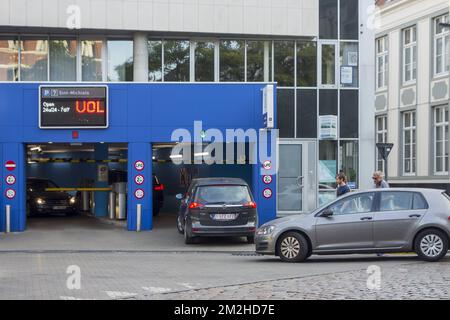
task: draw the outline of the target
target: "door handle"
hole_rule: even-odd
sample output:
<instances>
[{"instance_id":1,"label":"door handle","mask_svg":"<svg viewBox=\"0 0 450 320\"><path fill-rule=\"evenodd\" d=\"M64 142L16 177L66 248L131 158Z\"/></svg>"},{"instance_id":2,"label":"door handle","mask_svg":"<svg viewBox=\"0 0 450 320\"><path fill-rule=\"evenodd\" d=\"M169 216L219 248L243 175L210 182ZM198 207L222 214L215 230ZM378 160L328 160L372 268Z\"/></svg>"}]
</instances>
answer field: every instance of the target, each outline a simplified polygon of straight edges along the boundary
<instances>
[{"instance_id":1,"label":"door handle","mask_svg":"<svg viewBox=\"0 0 450 320\"><path fill-rule=\"evenodd\" d=\"M411 218L419 218L422 216L419 214L413 214L408 216Z\"/></svg>"},{"instance_id":2,"label":"door handle","mask_svg":"<svg viewBox=\"0 0 450 320\"><path fill-rule=\"evenodd\" d=\"M364 217L359 220L363 221L370 221L374 218L370 217Z\"/></svg>"}]
</instances>

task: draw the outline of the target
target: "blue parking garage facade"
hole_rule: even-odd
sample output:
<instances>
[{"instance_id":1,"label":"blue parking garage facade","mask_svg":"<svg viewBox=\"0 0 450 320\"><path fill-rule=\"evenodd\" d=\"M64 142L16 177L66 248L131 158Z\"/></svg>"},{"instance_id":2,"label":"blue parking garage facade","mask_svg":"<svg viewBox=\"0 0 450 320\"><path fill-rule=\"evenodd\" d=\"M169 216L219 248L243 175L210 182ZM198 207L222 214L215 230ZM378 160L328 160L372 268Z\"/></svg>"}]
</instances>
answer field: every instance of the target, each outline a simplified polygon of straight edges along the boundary
<instances>
[{"instance_id":1,"label":"blue parking garage facade","mask_svg":"<svg viewBox=\"0 0 450 320\"><path fill-rule=\"evenodd\" d=\"M267 132L268 139L249 140L239 141L250 143L265 149L266 157L262 157L256 152L257 161L249 166L252 178L251 187L258 209L260 225L276 217L276 148L271 148L270 139L276 132L273 128L267 130L263 113L263 94L266 83L106 83L108 95L108 116L109 122L107 128L87 129L42 129L39 125L39 87L50 83L0 83L0 153L2 192L1 199L0 232L6 230L5 206L11 206L10 227L12 232L20 232L26 230L26 167L27 163L25 145L32 143L125 143L128 147L127 229L131 231L137 230L137 210L139 204L142 208L141 221L141 230L151 230L153 226L152 203L152 144L182 142L173 140L172 134L178 129L186 129L195 140L194 122L201 121L203 132L209 129L218 129L225 138L227 129L255 130L256 133ZM137 185L134 178L138 173L146 178L142 185ZM270 183L263 181L264 174L273 176ZM263 163L271 162L270 169L263 169ZM63 83L64 86L79 86L79 83ZM15 178L14 183L6 182L11 175ZM139 197L135 197L138 189L143 190ZM276 107L276 96L272 104ZM98 198L99 203L106 200ZM59 86L56 82L51 86ZM135 165L142 162L143 166ZM89 86L89 82L82 85Z\"/></svg>"}]
</instances>

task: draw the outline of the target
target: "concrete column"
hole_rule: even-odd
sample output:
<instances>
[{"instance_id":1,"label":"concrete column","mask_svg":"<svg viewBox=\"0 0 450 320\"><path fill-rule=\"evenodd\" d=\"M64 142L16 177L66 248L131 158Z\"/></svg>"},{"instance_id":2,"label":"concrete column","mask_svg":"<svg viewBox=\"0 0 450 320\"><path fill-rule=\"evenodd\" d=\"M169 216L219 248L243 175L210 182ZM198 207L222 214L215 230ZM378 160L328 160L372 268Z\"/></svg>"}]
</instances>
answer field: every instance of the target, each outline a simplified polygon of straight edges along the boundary
<instances>
[{"instance_id":1,"label":"concrete column","mask_svg":"<svg viewBox=\"0 0 450 320\"><path fill-rule=\"evenodd\" d=\"M359 73L360 77L359 81L360 85L359 104L360 137L359 152L359 161L360 165L359 176L359 189L367 189L372 187L371 176L375 167L375 123L374 119L375 115L374 100L375 76L374 72L375 68L375 63L374 59L375 53L375 39L374 30L365 22L370 21L368 6L373 6L373 0L361 0L359 9L360 13L360 20L362 23L360 39L360 43L365 45L360 45L360 66Z\"/></svg>"},{"instance_id":2,"label":"concrete column","mask_svg":"<svg viewBox=\"0 0 450 320\"><path fill-rule=\"evenodd\" d=\"M96 191L94 194L95 209L94 213L96 217L104 217L108 215L108 192L100 191ZM95 144L94 155L95 160L108 160L108 144L103 144L97 143L99 144ZM95 188L108 188L108 182L103 181L99 181L99 175L98 173L101 163L97 163L95 173Z\"/></svg>"},{"instance_id":3,"label":"concrete column","mask_svg":"<svg viewBox=\"0 0 450 320\"><path fill-rule=\"evenodd\" d=\"M137 32L134 34L133 61L134 82L148 82L148 53L147 34L142 32Z\"/></svg>"}]
</instances>

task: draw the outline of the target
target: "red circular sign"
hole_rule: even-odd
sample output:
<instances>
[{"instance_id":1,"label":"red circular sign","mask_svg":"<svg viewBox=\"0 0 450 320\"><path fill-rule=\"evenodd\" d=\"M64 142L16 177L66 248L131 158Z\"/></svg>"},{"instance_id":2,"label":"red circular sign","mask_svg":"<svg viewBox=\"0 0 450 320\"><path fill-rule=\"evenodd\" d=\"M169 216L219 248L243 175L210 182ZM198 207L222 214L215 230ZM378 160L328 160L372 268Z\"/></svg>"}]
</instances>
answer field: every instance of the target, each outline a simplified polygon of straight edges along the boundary
<instances>
[{"instance_id":1,"label":"red circular sign","mask_svg":"<svg viewBox=\"0 0 450 320\"><path fill-rule=\"evenodd\" d=\"M135 162L134 165L134 166L137 171L141 171L144 170L145 165L143 161L139 160Z\"/></svg>"},{"instance_id":2,"label":"red circular sign","mask_svg":"<svg viewBox=\"0 0 450 320\"><path fill-rule=\"evenodd\" d=\"M135 178L135 183L138 185L142 185L144 183L145 179L143 175L137 175Z\"/></svg>"},{"instance_id":3,"label":"red circular sign","mask_svg":"<svg viewBox=\"0 0 450 320\"><path fill-rule=\"evenodd\" d=\"M6 175L5 181L7 185L14 185L16 181L16 179L14 175L8 175L7 177Z\"/></svg>"},{"instance_id":4,"label":"red circular sign","mask_svg":"<svg viewBox=\"0 0 450 320\"><path fill-rule=\"evenodd\" d=\"M140 189L138 189L134 192L134 196L138 199L140 199L144 198L145 192L144 194L144 190Z\"/></svg>"},{"instance_id":5,"label":"red circular sign","mask_svg":"<svg viewBox=\"0 0 450 320\"><path fill-rule=\"evenodd\" d=\"M15 198L16 194L16 191L13 189L7 189L5 192L5 194L6 198L10 199L10 200Z\"/></svg>"},{"instance_id":6,"label":"red circular sign","mask_svg":"<svg viewBox=\"0 0 450 320\"><path fill-rule=\"evenodd\" d=\"M271 175L264 175L263 178L263 182L267 185L271 184L273 179Z\"/></svg>"},{"instance_id":7,"label":"red circular sign","mask_svg":"<svg viewBox=\"0 0 450 320\"><path fill-rule=\"evenodd\" d=\"M15 170L17 165L16 164L14 161L10 160L5 163L5 168L9 171L11 172Z\"/></svg>"},{"instance_id":8,"label":"red circular sign","mask_svg":"<svg viewBox=\"0 0 450 320\"><path fill-rule=\"evenodd\" d=\"M268 199L271 198L273 193L271 189L267 188L263 190L263 194L264 198Z\"/></svg>"}]
</instances>

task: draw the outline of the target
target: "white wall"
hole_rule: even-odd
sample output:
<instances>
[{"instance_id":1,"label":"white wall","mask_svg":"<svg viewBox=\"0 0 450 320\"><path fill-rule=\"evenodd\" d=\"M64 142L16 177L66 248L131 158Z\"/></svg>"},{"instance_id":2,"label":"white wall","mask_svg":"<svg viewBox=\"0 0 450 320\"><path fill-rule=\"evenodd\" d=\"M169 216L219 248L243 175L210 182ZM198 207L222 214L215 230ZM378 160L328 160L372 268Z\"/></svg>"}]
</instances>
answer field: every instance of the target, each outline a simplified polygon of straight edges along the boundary
<instances>
[{"instance_id":1,"label":"white wall","mask_svg":"<svg viewBox=\"0 0 450 320\"><path fill-rule=\"evenodd\" d=\"M70 5L78 5L81 11L81 28L88 29L107 29L126 30L216 33L229 33L265 35L306 36L316 36L318 32L318 0L0 0L0 26L56 27L61 28L66 28L68 15L66 11Z\"/></svg>"}]
</instances>

